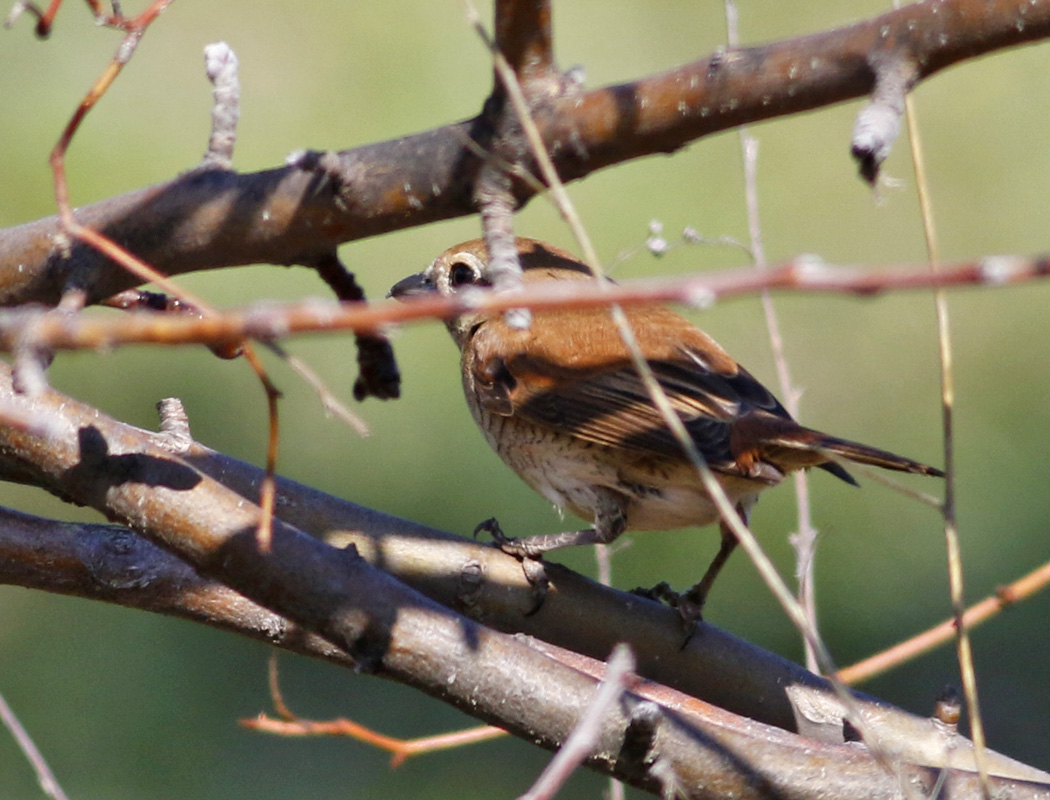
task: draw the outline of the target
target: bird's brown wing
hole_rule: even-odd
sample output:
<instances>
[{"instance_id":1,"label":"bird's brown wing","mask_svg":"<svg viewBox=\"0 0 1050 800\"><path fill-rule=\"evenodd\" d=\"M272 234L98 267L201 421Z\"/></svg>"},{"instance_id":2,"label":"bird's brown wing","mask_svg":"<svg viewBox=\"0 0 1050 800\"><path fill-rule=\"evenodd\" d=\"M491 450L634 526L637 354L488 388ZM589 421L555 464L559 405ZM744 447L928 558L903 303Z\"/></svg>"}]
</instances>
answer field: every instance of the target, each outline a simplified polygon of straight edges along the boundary
<instances>
[{"instance_id":1,"label":"bird's brown wing","mask_svg":"<svg viewBox=\"0 0 1050 800\"><path fill-rule=\"evenodd\" d=\"M492 413L515 417L580 440L660 458L683 459L682 449L668 428L631 362L617 327L605 309L582 310L573 314L537 313L529 330L512 329L499 317L486 319L473 330L464 352L464 366L477 402ZM637 308L629 314L631 325L655 377L707 463L718 471L776 483L788 471L816 466L852 484L856 481L826 453L885 468L939 476L939 470L891 453L827 435L799 425L768 390L700 329L661 306Z\"/></svg>"},{"instance_id":2,"label":"bird's brown wing","mask_svg":"<svg viewBox=\"0 0 1050 800\"><path fill-rule=\"evenodd\" d=\"M590 442L661 457L683 458L681 447L669 429L632 364L627 361L583 368L561 366L540 354L520 352L504 358L491 357L477 370L482 379L475 381L479 401L491 411L518 418ZM742 418L757 412L791 421L779 403L756 379L738 366L731 374L711 369L699 354L680 347L674 358L649 361L655 377L705 459L713 468L740 474L742 470L733 449L732 428Z\"/></svg>"}]
</instances>

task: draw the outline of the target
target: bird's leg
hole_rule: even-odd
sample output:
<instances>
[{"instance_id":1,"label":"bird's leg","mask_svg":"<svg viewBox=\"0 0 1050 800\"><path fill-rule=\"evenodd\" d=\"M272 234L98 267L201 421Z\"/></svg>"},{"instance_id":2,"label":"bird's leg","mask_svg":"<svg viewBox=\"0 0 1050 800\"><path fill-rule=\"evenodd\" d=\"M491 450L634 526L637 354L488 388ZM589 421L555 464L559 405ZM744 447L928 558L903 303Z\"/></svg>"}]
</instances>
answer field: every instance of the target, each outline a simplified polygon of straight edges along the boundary
<instances>
[{"instance_id":1,"label":"bird's leg","mask_svg":"<svg viewBox=\"0 0 1050 800\"><path fill-rule=\"evenodd\" d=\"M527 616L537 613L543 603L549 583L541 559L544 553L565 547L589 544L608 544L624 532L627 523L626 498L608 489L599 488L594 528L556 534L540 535L519 539L505 536L496 518L491 518L475 527L474 536L484 530L491 535L496 545L504 552L520 559L528 583L533 587L534 603Z\"/></svg>"},{"instance_id":2,"label":"bird's leg","mask_svg":"<svg viewBox=\"0 0 1050 800\"><path fill-rule=\"evenodd\" d=\"M678 598L677 607L684 621L689 625L702 620L702 610L708 593L721 570L738 543L737 537L723 520L720 524L721 544L719 550L710 564L701 580Z\"/></svg>"},{"instance_id":3,"label":"bird's leg","mask_svg":"<svg viewBox=\"0 0 1050 800\"><path fill-rule=\"evenodd\" d=\"M488 532L503 552L522 558L538 558L547 552L567 547L591 544L609 544L621 535L626 528L627 520L625 497L610 490L599 487L594 527L586 529L553 534L539 535L520 539L508 537L503 533L496 519L492 518L478 525L474 532L475 536L482 531Z\"/></svg>"},{"instance_id":4,"label":"bird's leg","mask_svg":"<svg viewBox=\"0 0 1050 800\"><path fill-rule=\"evenodd\" d=\"M702 621L702 611L707 595L719 573L738 544L736 536L726 522L720 522L721 544L719 550L710 564L701 580L684 593L675 592L665 581L648 590L634 590L636 594L660 601L677 608L684 623L691 629L693 623ZM749 521L751 506L741 503L736 506L736 510L746 525Z\"/></svg>"}]
</instances>

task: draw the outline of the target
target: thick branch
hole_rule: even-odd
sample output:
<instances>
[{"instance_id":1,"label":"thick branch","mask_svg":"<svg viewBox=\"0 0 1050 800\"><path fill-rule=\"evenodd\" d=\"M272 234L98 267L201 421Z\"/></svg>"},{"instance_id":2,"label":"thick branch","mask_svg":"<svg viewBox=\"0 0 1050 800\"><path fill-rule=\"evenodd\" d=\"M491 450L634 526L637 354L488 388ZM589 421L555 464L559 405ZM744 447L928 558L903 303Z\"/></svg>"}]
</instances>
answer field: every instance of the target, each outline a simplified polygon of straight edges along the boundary
<instances>
[{"instance_id":1,"label":"thick branch","mask_svg":"<svg viewBox=\"0 0 1050 800\"><path fill-rule=\"evenodd\" d=\"M523 85L529 84L534 78L544 79L554 71L550 0L498 0L495 6L495 40L498 47L514 70ZM499 87L500 81L496 77L494 86Z\"/></svg>"},{"instance_id":2,"label":"thick branch","mask_svg":"<svg viewBox=\"0 0 1050 800\"><path fill-rule=\"evenodd\" d=\"M5 373L0 394L11 407L25 407L24 420L47 418L50 424L0 427L0 468L32 482L132 525L197 568L191 572L114 529L56 525L27 535L16 514L14 528L0 535L0 563L4 580L146 607L226 627L329 658L333 649L303 635L313 630L357 659L358 665L420 688L485 719L518 732L546 727L549 744L559 740L551 727L493 698L478 707L470 686L445 686L449 670L498 694L516 690L515 677L497 665L501 657L515 658L491 629L460 617L450 607L505 631L529 633L560 646L603 659L616 642L626 641L637 654L640 674L732 710L829 742L843 741L842 708L824 682L799 667L705 626L683 650L680 625L674 610L596 584L553 564L547 567L553 585L539 614L525 616L533 600L519 563L496 549L392 518L286 480L280 481L272 550L260 552L255 535L256 499L262 471L167 434L151 434L116 422L50 389L30 398L13 396ZM896 759L939 766L968 766L969 742L931 723L859 695L870 724ZM297 630L217 586L203 585L197 575L211 575L302 627ZM1041 775L1001 758L995 767L1004 774L1037 779ZM339 537L354 553L324 545L298 531ZM367 565L366 561L410 584L431 601ZM502 672L503 677L475 675L473 670ZM491 649L475 650L495 635Z\"/></svg>"},{"instance_id":3,"label":"thick branch","mask_svg":"<svg viewBox=\"0 0 1050 800\"><path fill-rule=\"evenodd\" d=\"M812 796L813 774L819 774L827 797L848 799L851 792L863 792L865 797L894 797L894 781L858 747L823 745L739 718L662 686L635 680L620 709L612 708L602 721L598 744L590 764L658 794L665 788L640 762L647 758L660 762L688 797L801 798ZM331 644L255 604L219 583L202 578L184 563L117 526L61 524L0 509L0 581L108 601L203 622L259 639L289 650L351 667L354 663ZM525 670L545 665L537 680L523 681L507 660L498 676L505 681L499 689L504 714L493 721L503 725L520 710L505 697L524 695L533 715L549 718L552 704L568 704L567 715L582 713L601 673L601 663L550 646L509 639L513 646L506 658L526 658ZM995 786L1022 800L1038 797L1039 786L998 779ZM947 775L952 791L968 796L977 789L972 773L952 771ZM904 765L900 774L929 790L937 779L937 772ZM651 728L648 749L631 754L639 722ZM530 737L552 747L545 728L532 730ZM470 712L476 714L492 702L476 702ZM425 659L442 656L432 648L420 655ZM400 612L410 617L420 612L408 606ZM470 671L456 676L465 682L473 679ZM1028 780L1040 780L1040 773L1030 770Z\"/></svg>"},{"instance_id":4,"label":"thick branch","mask_svg":"<svg viewBox=\"0 0 1050 800\"><path fill-rule=\"evenodd\" d=\"M531 97L541 134L563 179L573 181L603 167L653 153L670 152L694 140L743 123L807 110L866 94L874 85L875 66L889 58L915 63L916 81L965 59L1050 35L1050 3L1040 0L943 0L915 4L849 27L778 43L722 52L664 74L579 95L571 91L556 99ZM167 183L87 206L77 212L78 221L99 230L166 274L254 263L307 264L342 242L475 212L474 186L484 149L491 143L494 108L476 119L337 154L304 154L282 169L242 175L220 170L195 170ZM134 279L89 248L75 243L68 258L61 252L58 219L52 217L5 231L0 237L0 305L35 301L55 305L66 288L86 288L92 301L135 285ZM506 37L525 54L546 52L542 29L535 39ZM523 204L537 192L534 183L516 178L513 194ZM533 172L527 156L518 166Z\"/></svg>"},{"instance_id":5,"label":"thick branch","mask_svg":"<svg viewBox=\"0 0 1050 800\"><path fill-rule=\"evenodd\" d=\"M653 152L671 152L698 138L747 123L810 110L865 95L873 90L879 65L889 62L909 62L915 65L914 85L946 67L994 50L1050 36L1050 3L1013 0L937 0L909 5L848 27L774 43L725 51L667 73L588 93L580 99L561 101L549 116L537 119L564 181L579 178L597 169Z\"/></svg>"}]
</instances>

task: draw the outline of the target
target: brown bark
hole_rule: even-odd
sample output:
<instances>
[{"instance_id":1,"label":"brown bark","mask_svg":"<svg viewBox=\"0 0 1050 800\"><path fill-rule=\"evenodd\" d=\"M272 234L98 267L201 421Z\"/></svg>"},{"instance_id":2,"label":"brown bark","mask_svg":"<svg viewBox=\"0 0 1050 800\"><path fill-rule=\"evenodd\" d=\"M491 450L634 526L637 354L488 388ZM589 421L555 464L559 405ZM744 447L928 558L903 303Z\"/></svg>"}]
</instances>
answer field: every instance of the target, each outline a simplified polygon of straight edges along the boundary
<instances>
[{"instance_id":1,"label":"brown bark","mask_svg":"<svg viewBox=\"0 0 1050 800\"><path fill-rule=\"evenodd\" d=\"M534 116L563 181L577 180L597 170L646 155L670 152L707 135L745 123L805 111L869 93L885 64L911 63L916 82L965 59L1046 37L1050 31L1050 7L1019 0L944 0L910 5L855 25L786 41L720 52L669 72L583 93L570 81L552 79L544 3L534 12L520 10L529 4L503 3L496 29L512 46L511 54L525 72ZM501 124L511 112L496 91L479 117L417 134L333 154L307 153L288 166L244 175L217 168L191 170L172 181L79 208L77 220L103 233L168 275L254 263L311 264L343 242L476 212L475 186L486 151L518 153L521 169L536 174L527 146L506 139L515 135L514 125ZM94 302L137 283L127 273L83 244L74 242L67 258L59 244L59 220L54 216L0 233L0 305L36 302L55 305L65 290L82 287ZM514 177L511 191L520 205L536 193L535 184ZM521 33L525 23L541 26L535 35Z\"/></svg>"}]
</instances>

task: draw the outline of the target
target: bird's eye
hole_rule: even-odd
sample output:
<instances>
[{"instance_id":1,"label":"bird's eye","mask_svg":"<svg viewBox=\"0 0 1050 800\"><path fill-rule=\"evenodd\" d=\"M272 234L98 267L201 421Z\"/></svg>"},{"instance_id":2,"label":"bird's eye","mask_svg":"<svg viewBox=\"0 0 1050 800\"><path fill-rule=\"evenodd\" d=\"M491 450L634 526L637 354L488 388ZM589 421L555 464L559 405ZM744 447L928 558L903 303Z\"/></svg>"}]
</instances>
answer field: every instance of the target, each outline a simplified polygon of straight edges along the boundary
<instances>
[{"instance_id":1,"label":"bird's eye","mask_svg":"<svg viewBox=\"0 0 1050 800\"><path fill-rule=\"evenodd\" d=\"M475 283L479 277L474 267L464 262L458 262L452 265L449 274L449 283L452 288L458 288L465 285Z\"/></svg>"}]
</instances>

